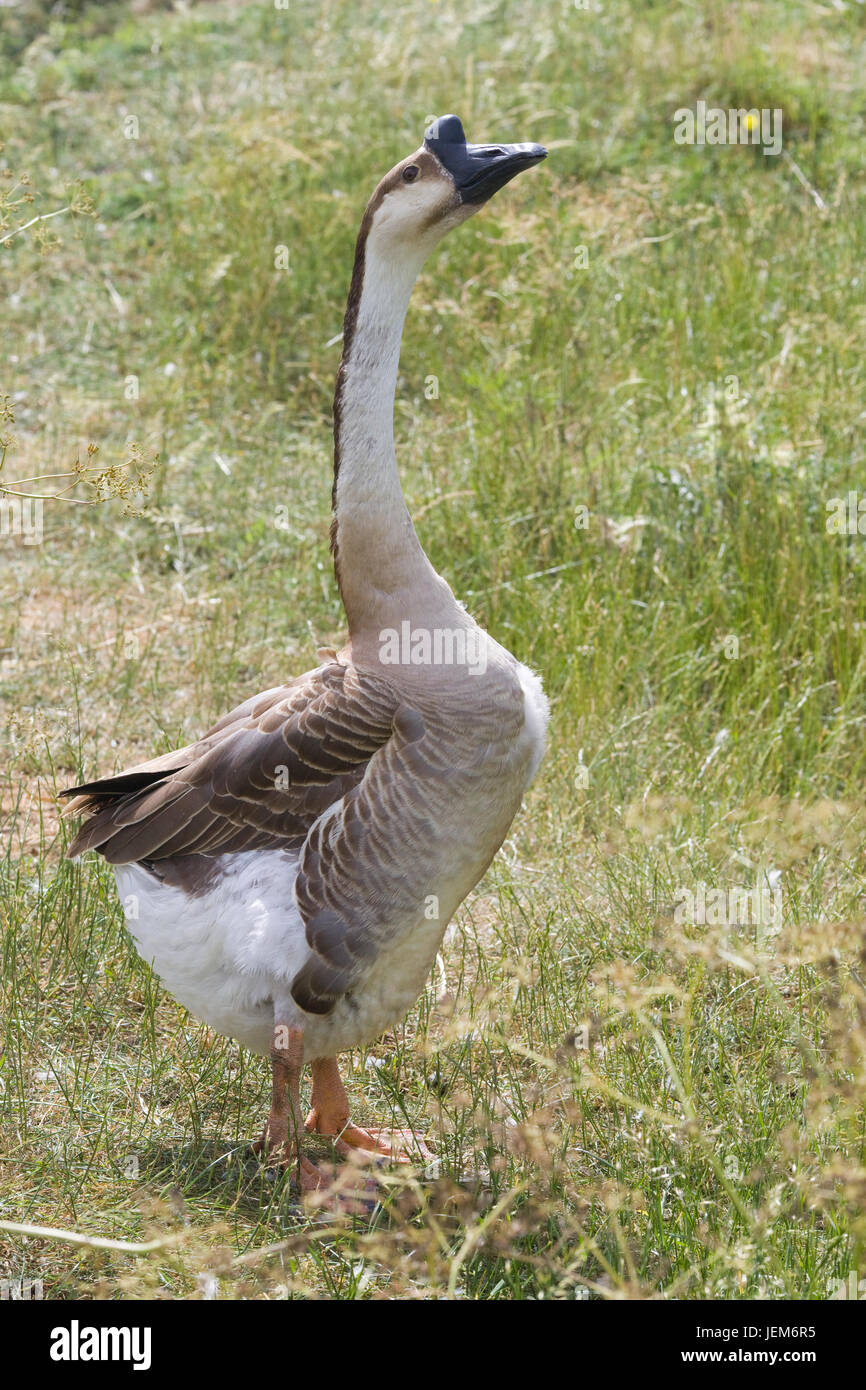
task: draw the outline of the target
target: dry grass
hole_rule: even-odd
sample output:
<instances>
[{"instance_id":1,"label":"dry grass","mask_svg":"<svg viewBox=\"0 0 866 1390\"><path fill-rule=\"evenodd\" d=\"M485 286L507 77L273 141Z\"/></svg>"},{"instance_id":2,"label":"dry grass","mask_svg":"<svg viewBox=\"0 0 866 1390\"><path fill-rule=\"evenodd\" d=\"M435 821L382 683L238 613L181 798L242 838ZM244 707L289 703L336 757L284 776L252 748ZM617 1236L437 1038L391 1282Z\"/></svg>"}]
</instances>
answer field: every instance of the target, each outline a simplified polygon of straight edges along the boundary
<instances>
[{"instance_id":1,"label":"dry grass","mask_svg":"<svg viewBox=\"0 0 866 1390\"><path fill-rule=\"evenodd\" d=\"M149 499L129 516L120 497L91 508L46 504L41 545L4 537L0 633L6 750L0 807L8 839L0 890L3 1001L0 1070L0 1219L128 1243L128 1250L10 1233L0 1243L0 1275L43 1278L46 1296L114 1298L827 1298L864 1260L866 1003L864 955L864 539L827 534L826 504L862 483L864 197L859 102L864 33L860 13L774 3L723 11L633 3L586 14L570 6L392 5L301 0L279 16L260 4L86 9L15 47L0 86L0 159L33 177L34 213L60 208L74 179L96 209L53 219L44 255L29 232L11 239L0 262L14 423L2 478L66 469L95 442L101 467L160 456ZM381 1205L369 1222L310 1211L246 1150L268 1104L266 1065L190 1020L135 957L104 865L65 863L54 789L187 741L238 699L309 667L343 629L327 551L330 401L353 234L371 182L416 140L428 114L456 108L472 134L544 139L552 158L455 237L422 275L408 320L396 416L406 494L431 558L494 635L542 672L554 705L550 755L506 846L447 934L440 967L404 1024L348 1063L355 1119L413 1126L437 1147L436 1171L382 1173ZM672 111L702 96L719 104L782 106L786 149L827 205L823 214L786 164L747 149L685 150L671 140ZM775 885L783 912L773 925L681 921L678 894ZM275 245L290 246L290 273L274 272ZM122 138L128 114L141 122L138 141Z\"/></svg>"}]
</instances>

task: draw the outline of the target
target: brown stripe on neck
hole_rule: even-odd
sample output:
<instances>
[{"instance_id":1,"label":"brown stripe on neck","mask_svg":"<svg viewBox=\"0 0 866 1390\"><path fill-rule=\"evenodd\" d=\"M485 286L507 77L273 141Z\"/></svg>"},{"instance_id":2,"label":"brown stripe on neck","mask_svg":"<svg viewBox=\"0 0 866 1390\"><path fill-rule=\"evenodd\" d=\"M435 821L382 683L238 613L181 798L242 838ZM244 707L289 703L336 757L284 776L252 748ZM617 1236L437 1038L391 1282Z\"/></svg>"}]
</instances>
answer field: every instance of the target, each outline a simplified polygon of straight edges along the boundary
<instances>
[{"instance_id":1,"label":"brown stripe on neck","mask_svg":"<svg viewBox=\"0 0 866 1390\"><path fill-rule=\"evenodd\" d=\"M343 412L343 399L347 366L356 330L363 288L365 266L366 244L373 218L387 193L395 186L400 170L394 170L382 181L374 192L365 210L356 241L353 269L343 326L341 360L337 375L333 407L334 465L332 492L332 518L330 528L330 551L333 556L335 577L342 598L343 594L339 562L338 525L336 512L337 500L337 485L341 460L341 435Z\"/></svg>"},{"instance_id":2,"label":"brown stripe on neck","mask_svg":"<svg viewBox=\"0 0 866 1390\"><path fill-rule=\"evenodd\" d=\"M375 190L365 210L356 242L354 264L344 320L341 361L337 376L333 408L334 446L334 474L332 490L332 507L333 513L330 530L330 549L334 559L335 577L342 596L339 560L338 527L336 512L337 485L341 461L341 436L344 392L347 366L356 330L364 282L366 244L374 216L387 194L399 186L404 168L410 162L419 164L422 168L441 169L438 161L428 150L421 150L403 160L386 175Z\"/></svg>"}]
</instances>

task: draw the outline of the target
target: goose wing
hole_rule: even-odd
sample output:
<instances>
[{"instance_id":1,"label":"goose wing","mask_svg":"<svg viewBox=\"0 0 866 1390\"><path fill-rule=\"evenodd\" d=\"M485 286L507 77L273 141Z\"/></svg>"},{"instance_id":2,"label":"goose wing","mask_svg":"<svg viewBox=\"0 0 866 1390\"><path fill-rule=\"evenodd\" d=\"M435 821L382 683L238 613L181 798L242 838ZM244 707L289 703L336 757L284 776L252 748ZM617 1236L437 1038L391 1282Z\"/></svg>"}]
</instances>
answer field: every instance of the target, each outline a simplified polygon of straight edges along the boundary
<instances>
[{"instance_id":1,"label":"goose wing","mask_svg":"<svg viewBox=\"0 0 866 1390\"><path fill-rule=\"evenodd\" d=\"M449 747L429 738L422 714L402 701L388 681L335 662L246 702L221 720L200 741L112 777L69 789L70 809L88 816L68 850L69 858L94 848L113 864L146 861L158 872L160 859L177 867L194 862L186 856L212 856L252 849L299 849L295 893L311 955L292 983L291 994L306 1013L327 1014L369 970L383 946L415 920L424 905L431 847L435 843L437 814L450 797ZM422 783L433 795L430 804L421 791Z\"/></svg>"},{"instance_id":2,"label":"goose wing","mask_svg":"<svg viewBox=\"0 0 866 1390\"><path fill-rule=\"evenodd\" d=\"M245 702L220 720L198 742L138 765L120 774L70 789L62 794L73 799L69 809L88 817L68 849L69 858L93 848L114 864L168 859L191 854L213 855L252 849L300 848L317 817L361 780L372 755L390 739L399 700L388 683L335 661Z\"/></svg>"}]
</instances>

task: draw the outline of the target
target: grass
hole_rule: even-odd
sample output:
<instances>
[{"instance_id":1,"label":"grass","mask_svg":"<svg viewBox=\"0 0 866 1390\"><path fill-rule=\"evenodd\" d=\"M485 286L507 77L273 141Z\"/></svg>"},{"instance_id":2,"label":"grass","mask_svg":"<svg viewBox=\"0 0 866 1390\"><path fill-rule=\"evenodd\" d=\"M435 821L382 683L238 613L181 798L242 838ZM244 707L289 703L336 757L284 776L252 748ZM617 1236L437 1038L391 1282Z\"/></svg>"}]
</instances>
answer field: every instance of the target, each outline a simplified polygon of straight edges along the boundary
<instances>
[{"instance_id":1,"label":"grass","mask_svg":"<svg viewBox=\"0 0 866 1390\"><path fill-rule=\"evenodd\" d=\"M827 531L828 504L862 485L864 405L864 9L781 3L722 5L627 3L595 11L472 1L298 0L285 12L263 3L71 8L63 19L30 4L32 31L10 40L0 84L0 162L31 179L36 202L9 209L1 235L33 216L75 206L0 245L7 390L15 413L3 479L66 471L95 442L101 468L160 461L146 503L45 504L42 544L4 536L0 638L5 711L0 1218L158 1247L138 1254L0 1233L0 1275L42 1279L48 1297L605 1298L826 1298L866 1263L864 661L866 542ZM395 417L406 497L431 559L491 633L542 673L553 707L550 753L502 852L449 930L436 974L404 1024L348 1063L357 1120L410 1122L438 1147L437 1173L390 1177L374 1222L326 1222L245 1153L267 1107L267 1065L204 1030L165 994L132 949L103 863L65 863L54 789L186 742L239 699L308 668L344 628L328 555L330 404L355 227L375 179L416 144L429 115L460 112L472 138L541 139L552 155L446 243L421 276L408 317ZM673 112L696 102L782 108L786 155L674 144ZM772 927L683 922L676 905L702 882L708 891L767 885L782 896Z\"/></svg>"}]
</instances>

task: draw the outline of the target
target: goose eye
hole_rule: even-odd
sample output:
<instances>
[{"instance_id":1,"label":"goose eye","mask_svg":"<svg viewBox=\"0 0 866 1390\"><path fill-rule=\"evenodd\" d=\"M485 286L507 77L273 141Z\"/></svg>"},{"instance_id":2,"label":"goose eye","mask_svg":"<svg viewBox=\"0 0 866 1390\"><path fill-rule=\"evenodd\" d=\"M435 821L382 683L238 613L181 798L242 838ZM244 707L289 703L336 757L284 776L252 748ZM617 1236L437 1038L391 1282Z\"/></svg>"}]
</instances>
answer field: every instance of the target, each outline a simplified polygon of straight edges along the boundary
<instances>
[{"instance_id":1,"label":"goose eye","mask_svg":"<svg viewBox=\"0 0 866 1390\"><path fill-rule=\"evenodd\" d=\"M420 171L418 166L414 165L410 165L402 170L402 177L405 182L410 183L414 182L417 178Z\"/></svg>"}]
</instances>

